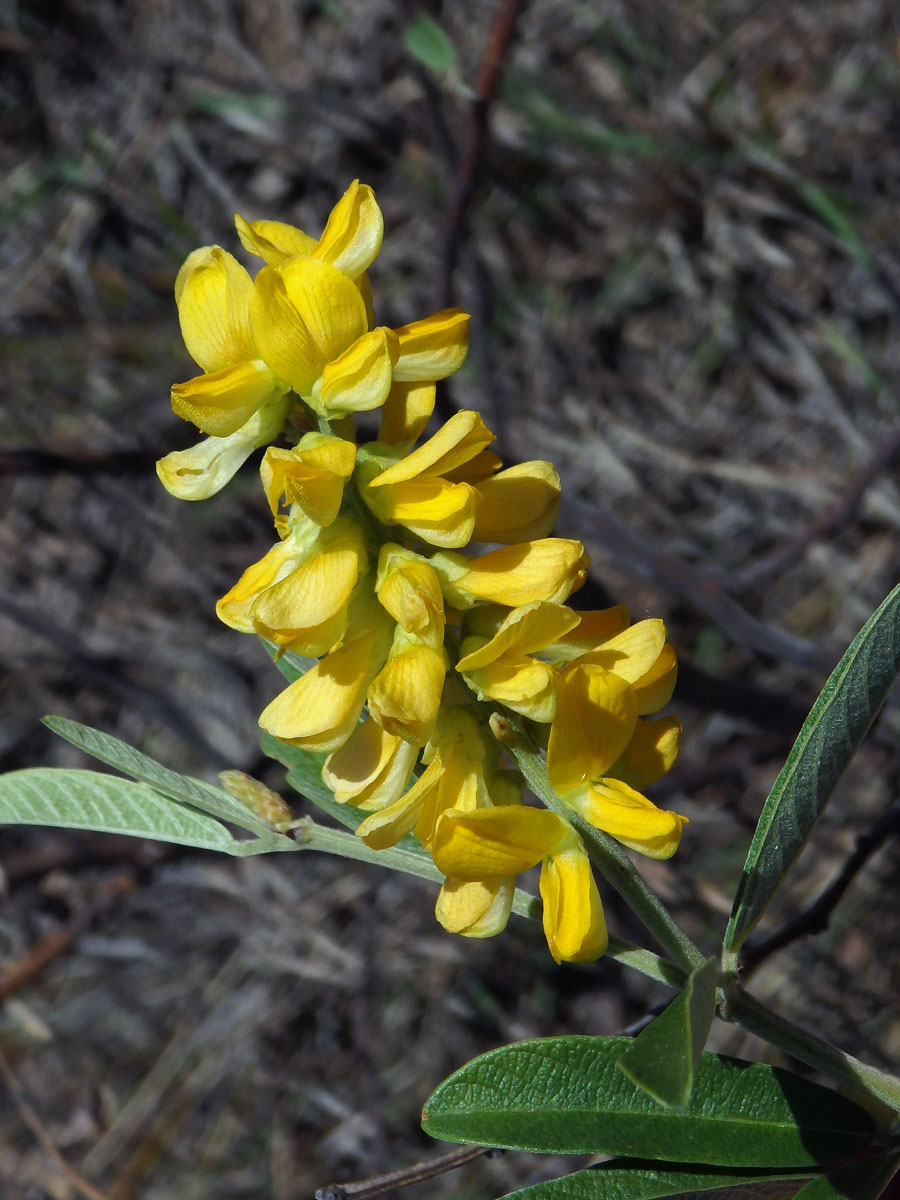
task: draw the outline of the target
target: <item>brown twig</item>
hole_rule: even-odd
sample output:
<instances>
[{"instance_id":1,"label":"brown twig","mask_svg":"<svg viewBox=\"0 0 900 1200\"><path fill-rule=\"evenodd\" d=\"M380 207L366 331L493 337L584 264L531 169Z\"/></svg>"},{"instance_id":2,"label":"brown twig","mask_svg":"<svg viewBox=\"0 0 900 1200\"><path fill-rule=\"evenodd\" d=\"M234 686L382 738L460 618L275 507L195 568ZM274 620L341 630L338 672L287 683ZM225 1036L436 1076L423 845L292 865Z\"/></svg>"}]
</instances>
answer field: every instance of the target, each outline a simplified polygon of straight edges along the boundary
<instances>
[{"instance_id":1,"label":"brown twig","mask_svg":"<svg viewBox=\"0 0 900 1200\"><path fill-rule=\"evenodd\" d=\"M92 924L95 919L113 907L122 896L135 887L135 874L130 871L121 871L105 883L95 899L74 915L66 928L48 933L17 962L8 967L0 976L0 1002L4 1001L37 978L52 962L70 949L78 937Z\"/></svg>"},{"instance_id":2,"label":"brown twig","mask_svg":"<svg viewBox=\"0 0 900 1200\"><path fill-rule=\"evenodd\" d=\"M900 452L900 428L897 428L882 441L878 448L852 478L837 500L811 521L793 537L751 564L732 578L732 586L739 591L757 586L790 564L814 541L824 536L850 519L858 508L867 489Z\"/></svg>"},{"instance_id":3,"label":"brown twig","mask_svg":"<svg viewBox=\"0 0 900 1200\"><path fill-rule=\"evenodd\" d=\"M357 1181L341 1184L331 1183L316 1191L314 1200L370 1200L389 1191L433 1178L491 1152L490 1148L478 1146L463 1146L426 1161L380 1175Z\"/></svg>"},{"instance_id":4,"label":"brown twig","mask_svg":"<svg viewBox=\"0 0 900 1200\"><path fill-rule=\"evenodd\" d=\"M504 62L510 47L518 18L525 0L504 0L495 19L481 58L474 88L475 95L462 136L458 163L456 167L456 181L448 209L435 295L435 308L444 308L450 303L452 274L456 264L470 206L480 174L489 113Z\"/></svg>"},{"instance_id":5,"label":"brown twig","mask_svg":"<svg viewBox=\"0 0 900 1200\"><path fill-rule=\"evenodd\" d=\"M95 1187L75 1170L63 1157L57 1148L36 1111L27 1100L23 1088L2 1051L0 1049L0 1074L13 1100L21 1118L45 1153L69 1185L87 1200L110 1200L109 1196Z\"/></svg>"},{"instance_id":6,"label":"brown twig","mask_svg":"<svg viewBox=\"0 0 900 1200\"><path fill-rule=\"evenodd\" d=\"M897 799L873 827L857 839L854 849L833 881L811 904L786 922L765 939L747 946L742 953L742 965L745 975L756 968L765 958L803 936L824 931L827 927L832 913L854 879L868 860L889 837L900 834L900 799Z\"/></svg>"}]
</instances>

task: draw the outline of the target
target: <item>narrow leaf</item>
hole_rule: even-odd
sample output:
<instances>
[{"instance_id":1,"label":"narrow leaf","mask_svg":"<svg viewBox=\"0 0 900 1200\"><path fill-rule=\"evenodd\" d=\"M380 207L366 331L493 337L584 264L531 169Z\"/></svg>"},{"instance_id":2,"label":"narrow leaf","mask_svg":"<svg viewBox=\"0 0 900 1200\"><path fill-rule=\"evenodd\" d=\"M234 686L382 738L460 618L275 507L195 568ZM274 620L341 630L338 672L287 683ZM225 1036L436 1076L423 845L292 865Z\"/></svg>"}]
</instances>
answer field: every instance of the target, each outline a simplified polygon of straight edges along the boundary
<instances>
[{"instance_id":1,"label":"narrow leaf","mask_svg":"<svg viewBox=\"0 0 900 1200\"><path fill-rule=\"evenodd\" d=\"M144 784L90 771L72 769L34 768L16 771L0 776L0 823L48 826L136 836L239 855L241 843L217 820L167 798Z\"/></svg>"},{"instance_id":2,"label":"narrow leaf","mask_svg":"<svg viewBox=\"0 0 900 1200\"><path fill-rule=\"evenodd\" d=\"M784 876L798 856L845 769L880 708L900 668L900 588L899 584L864 625L831 675L806 720L764 806L745 863L724 941L725 951L736 952L761 915Z\"/></svg>"},{"instance_id":3,"label":"narrow leaf","mask_svg":"<svg viewBox=\"0 0 900 1200\"><path fill-rule=\"evenodd\" d=\"M629 1044L629 1039L573 1036L534 1040L506 1046L472 1060L439 1086L427 1101L423 1113L423 1129L435 1138L546 1153L599 1153L637 1155L655 1160L741 1167L804 1167L847 1157L868 1147L873 1137L873 1121L867 1112L837 1093L782 1070L707 1053L701 1056L687 1108L683 1113L661 1106L625 1076L616 1063Z\"/></svg>"},{"instance_id":4,"label":"narrow leaf","mask_svg":"<svg viewBox=\"0 0 900 1200\"><path fill-rule=\"evenodd\" d=\"M656 1200L663 1197L723 1189L714 1200L783 1200L787 1200L795 1194L808 1175L780 1174L770 1171L725 1169L694 1164L681 1168L668 1164L657 1166L645 1161L620 1158L557 1179L545 1181L509 1194L501 1200Z\"/></svg>"},{"instance_id":5,"label":"narrow leaf","mask_svg":"<svg viewBox=\"0 0 900 1200\"><path fill-rule=\"evenodd\" d=\"M47 716L42 722L56 734L100 761L150 786L167 796L262 836L271 835L271 827L225 791L210 784L177 773L112 735L59 716Z\"/></svg>"},{"instance_id":6,"label":"narrow leaf","mask_svg":"<svg viewBox=\"0 0 900 1200\"><path fill-rule=\"evenodd\" d=\"M456 65L456 53L453 43L441 27L433 19L421 13L406 25L402 33L403 43L408 52L421 64L434 72L444 74L453 70Z\"/></svg>"},{"instance_id":7,"label":"narrow leaf","mask_svg":"<svg viewBox=\"0 0 900 1200\"><path fill-rule=\"evenodd\" d=\"M709 958L689 976L684 989L630 1044L618 1063L619 1067L632 1082L659 1102L669 1107L684 1109L689 1101L694 1074L707 1038L714 1014L718 965L714 958Z\"/></svg>"},{"instance_id":8,"label":"narrow leaf","mask_svg":"<svg viewBox=\"0 0 900 1200\"><path fill-rule=\"evenodd\" d=\"M885 1190L900 1166L900 1154L894 1153L837 1168L807 1183L797 1195L797 1200L876 1200Z\"/></svg>"}]
</instances>

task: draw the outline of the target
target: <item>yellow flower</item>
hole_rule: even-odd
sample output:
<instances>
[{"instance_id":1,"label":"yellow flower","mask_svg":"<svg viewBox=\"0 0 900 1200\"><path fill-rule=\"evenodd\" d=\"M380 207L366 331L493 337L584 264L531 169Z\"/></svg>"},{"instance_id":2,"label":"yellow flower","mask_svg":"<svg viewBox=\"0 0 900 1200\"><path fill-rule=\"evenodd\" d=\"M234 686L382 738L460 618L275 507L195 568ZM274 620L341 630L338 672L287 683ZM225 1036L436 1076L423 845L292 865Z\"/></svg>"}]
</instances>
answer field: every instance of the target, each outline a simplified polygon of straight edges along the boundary
<instances>
[{"instance_id":1,"label":"yellow flower","mask_svg":"<svg viewBox=\"0 0 900 1200\"><path fill-rule=\"evenodd\" d=\"M425 848L430 846L436 826L443 812L453 806L467 811L490 804L488 780L499 757L497 747L483 733L474 714L461 706L445 706L439 713L436 730L424 756L427 767L407 792L395 801L369 816L357 829L357 833L370 846L379 849L395 844L402 836L413 831Z\"/></svg>"},{"instance_id":2,"label":"yellow flower","mask_svg":"<svg viewBox=\"0 0 900 1200\"><path fill-rule=\"evenodd\" d=\"M289 258L300 256L308 257L330 264L354 281L368 269L380 250L383 233L383 218L372 189L355 179L331 212L322 235L317 241L290 224L266 220L249 223L235 213L235 225L244 246L249 252L261 257L268 266L279 266Z\"/></svg>"},{"instance_id":3,"label":"yellow flower","mask_svg":"<svg viewBox=\"0 0 900 1200\"><path fill-rule=\"evenodd\" d=\"M514 465L474 484L479 500L472 540L479 542L508 544L542 538L551 532L560 508L560 484L558 474L551 463L539 460Z\"/></svg>"},{"instance_id":4,"label":"yellow flower","mask_svg":"<svg viewBox=\"0 0 900 1200\"><path fill-rule=\"evenodd\" d=\"M254 450L271 442L282 430L289 405L288 396L279 396L265 404L237 431L225 437L209 437L188 449L171 452L156 463L157 474L165 489L176 498L186 500L201 500L213 496L226 485Z\"/></svg>"},{"instance_id":5,"label":"yellow flower","mask_svg":"<svg viewBox=\"0 0 900 1200\"><path fill-rule=\"evenodd\" d=\"M471 484L450 482L444 476L475 457L495 439L476 412L462 411L457 413L431 438L416 450L397 461L392 461L388 446L377 443L362 448L359 457L359 483L363 499L378 520L387 525L400 524L429 544L448 547L459 547L467 544L474 528L477 493Z\"/></svg>"},{"instance_id":6,"label":"yellow flower","mask_svg":"<svg viewBox=\"0 0 900 1200\"><path fill-rule=\"evenodd\" d=\"M380 724L370 718L357 726L343 745L329 756L322 769L322 778L339 803L346 803L367 812L379 810L394 802L403 794L418 757L420 747L386 731Z\"/></svg>"},{"instance_id":7,"label":"yellow flower","mask_svg":"<svg viewBox=\"0 0 900 1200\"><path fill-rule=\"evenodd\" d=\"M625 756L626 767L639 772L646 760L668 755L670 742L662 746L651 738L631 746L631 758L626 757L638 726L637 702L626 680L601 666L580 661L561 671L557 684L557 711L551 728L547 754L547 777L563 801L579 812L589 822L631 848L654 858L669 858L678 847L685 818L674 812L661 810L629 784L610 773Z\"/></svg>"},{"instance_id":8,"label":"yellow flower","mask_svg":"<svg viewBox=\"0 0 900 1200\"><path fill-rule=\"evenodd\" d=\"M466 610L480 604L500 604L511 608L533 601L561 604L584 582L588 561L581 542L558 538L546 538L505 547L480 556L468 557L448 551L438 551L429 560L440 577L444 596L455 609Z\"/></svg>"},{"instance_id":9,"label":"yellow flower","mask_svg":"<svg viewBox=\"0 0 900 1200\"><path fill-rule=\"evenodd\" d=\"M407 633L415 635L424 643L436 649L443 646L445 623L443 597L437 575L425 558L394 543L384 543L381 548L375 586L376 594L381 604Z\"/></svg>"},{"instance_id":10,"label":"yellow flower","mask_svg":"<svg viewBox=\"0 0 900 1200\"><path fill-rule=\"evenodd\" d=\"M487 626L496 626L491 636L483 636L480 630L464 637L457 667L480 699L490 698L527 717L540 722L552 721L555 710L555 669L531 655L559 639L578 623L578 615L562 605L534 602L514 609L498 622L493 612ZM475 609L475 615L486 611Z\"/></svg>"},{"instance_id":11,"label":"yellow flower","mask_svg":"<svg viewBox=\"0 0 900 1200\"><path fill-rule=\"evenodd\" d=\"M356 444L340 438L311 432L303 436L293 449L270 447L264 456L260 468L264 491L277 525L280 501L283 495L288 504L296 504L302 513L320 526L329 525L337 516L341 505L345 483L353 473L356 457Z\"/></svg>"},{"instance_id":12,"label":"yellow flower","mask_svg":"<svg viewBox=\"0 0 900 1200\"><path fill-rule=\"evenodd\" d=\"M397 340L393 332L381 326L371 331L365 304L358 288L336 267L313 258L299 256L286 259L279 268L265 266L256 277L249 310L252 328L262 359L321 416L328 417L373 409L383 404L391 387L393 364L397 354Z\"/></svg>"},{"instance_id":13,"label":"yellow flower","mask_svg":"<svg viewBox=\"0 0 900 1200\"><path fill-rule=\"evenodd\" d=\"M188 351L205 373L171 389L173 411L207 433L222 439L239 431L263 405L287 393L288 385L264 362L251 330L250 309L254 286L247 271L231 255L216 245L195 250L187 259L176 277L175 292L182 333Z\"/></svg>"},{"instance_id":14,"label":"yellow flower","mask_svg":"<svg viewBox=\"0 0 900 1200\"><path fill-rule=\"evenodd\" d=\"M385 662L391 641L391 621L377 605L367 606L361 599L359 613L352 613L348 625L352 635L277 696L261 714L259 724L265 731L282 740L318 752L329 753L338 749L350 738L356 727L365 702L367 689Z\"/></svg>"},{"instance_id":15,"label":"yellow flower","mask_svg":"<svg viewBox=\"0 0 900 1200\"><path fill-rule=\"evenodd\" d=\"M256 632L286 649L313 656L324 654L343 638L347 627L350 601L358 579L366 571L366 551L361 531L353 520L341 516L324 530L307 520L296 524L287 538L273 547L262 560L248 568L234 586L217 604L217 613L223 622L242 632Z\"/></svg>"},{"instance_id":16,"label":"yellow flower","mask_svg":"<svg viewBox=\"0 0 900 1200\"><path fill-rule=\"evenodd\" d=\"M453 809L444 812L436 830L431 853L439 870L459 881L479 881L489 885L492 880L512 878L540 862L542 866L540 883L544 930L550 951L556 961L589 961L600 957L607 949L608 939L601 901L583 843L569 824L550 811L518 805L507 805L468 811Z\"/></svg>"},{"instance_id":17,"label":"yellow flower","mask_svg":"<svg viewBox=\"0 0 900 1200\"><path fill-rule=\"evenodd\" d=\"M368 690L367 703L372 717L388 732L420 745L424 744L431 734L439 711L446 670L446 662L443 650L434 648L398 625L388 660Z\"/></svg>"}]
</instances>

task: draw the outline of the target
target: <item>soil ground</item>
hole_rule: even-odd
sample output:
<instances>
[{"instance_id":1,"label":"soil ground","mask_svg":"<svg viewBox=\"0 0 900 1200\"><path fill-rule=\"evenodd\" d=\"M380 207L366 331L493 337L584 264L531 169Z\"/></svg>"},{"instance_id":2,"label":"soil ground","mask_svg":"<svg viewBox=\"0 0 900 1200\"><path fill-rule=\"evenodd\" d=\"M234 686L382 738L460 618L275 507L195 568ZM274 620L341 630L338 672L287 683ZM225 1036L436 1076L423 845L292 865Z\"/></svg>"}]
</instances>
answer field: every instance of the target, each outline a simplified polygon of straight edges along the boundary
<instances>
[{"instance_id":1,"label":"soil ground","mask_svg":"<svg viewBox=\"0 0 900 1200\"><path fill-rule=\"evenodd\" d=\"M676 705L686 725L682 761L654 796L692 819L679 856L647 873L691 933L710 947L721 933L754 821L805 714L839 654L897 579L900 562L900 137L900 32L891 0L704 0L675 4L531 0L518 13L482 139L468 220L454 233L473 104L499 4L262 0L26 1L0 15L0 205L3 402L0 412L0 761L4 767L89 764L38 724L47 711L71 716L120 736L177 769L208 777L235 766L282 787L280 769L259 755L255 717L279 684L260 646L216 622L214 601L271 542L270 522L252 466L221 496L197 506L174 502L156 483L154 459L194 439L167 402L169 385L194 373L179 337L171 284L186 253L211 241L237 249L231 214L286 220L314 233L353 177L373 185L386 217L386 245L371 275L381 322L397 326L451 300L473 314L471 357L441 398L445 407L481 408L505 458L552 457L567 497L558 531L585 541L594 562L582 606L624 600L636 616L664 616L683 665ZM235 862L84 835L25 829L4 831L0 970L14 970L51 935L74 932L68 951L4 994L0 1046L22 1092L0 1094L0 1194L13 1200L67 1200L79 1193L37 1140L28 1112L61 1156L109 1200L220 1198L299 1200L330 1180L366 1176L434 1153L417 1120L429 1089L473 1054L515 1038L565 1032L617 1034L652 1008L662 994L612 963L556 969L532 925L517 921L493 942L453 940L433 922L431 887L354 864L305 856ZM826 933L800 940L756 970L754 992L871 1063L899 1065L897 841L886 840L848 890ZM818 893L898 795L897 705L883 713L766 924L769 931ZM559 1172L560 1164L512 1153L418 1187L419 1196L487 1197ZM761 1049L718 1025L714 1046L751 1057ZM605 895L614 933L637 936L626 912ZM449 42L422 37L422 15L439 23Z\"/></svg>"}]
</instances>

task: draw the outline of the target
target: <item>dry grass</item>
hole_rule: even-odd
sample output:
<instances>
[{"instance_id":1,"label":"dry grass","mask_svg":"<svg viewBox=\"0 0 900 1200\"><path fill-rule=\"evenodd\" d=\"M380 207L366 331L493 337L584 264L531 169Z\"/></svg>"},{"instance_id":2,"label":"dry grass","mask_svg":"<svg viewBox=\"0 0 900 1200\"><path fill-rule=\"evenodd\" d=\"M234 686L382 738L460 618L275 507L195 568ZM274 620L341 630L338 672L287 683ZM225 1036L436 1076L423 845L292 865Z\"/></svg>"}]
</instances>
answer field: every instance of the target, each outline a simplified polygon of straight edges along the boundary
<instances>
[{"instance_id":1,"label":"dry grass","mask_svg":"<svg viewBox=\"0 0 900 1200\"><path fill-rule=\"evenodd\" d=\"M838 653L897 579L900 499L896 469L873 458L897 434L900 306L898 31L889 1L655 5L532 0L520 18L485 146L483 171L451 291L474 316L471 360L447 393L453 405L482 407L506 457L553 456L570 500L564 531L590 544L598 584L633 608L665 616L682 659L716 675L710 684L686 672L680 703L688 737L671 804L693 818L681 856L651 876L696 935L711 940L721 928L749 831L798 723ZM0 287L6 379L0 427L4 519L0 536L0 748L4 766L82 763L36 724L50 710L103 727L177 767L204 774L233 766L280 778L259 760L254 717L278 685L259 648L215 623L214 600L271 539L253 474L204 506L177 505L156 484L153 459L192 438L167 404L168 385L190 373L170 295L177 264L198 243L235 244L231 213L287 219L313 231L352 177L375 186L389 233L372 278L382 321L396 325L430 309L455 171L440 148L442 123L457 138L492 12L480 3L426 4L457 46L458 74L435 78L406 52L400 33L420 6L366 1L47 2L21 6L4 17ZM521 923L493 944L455 942L434 925L425 887L333 861L231 864L184 856L144 869L133 892L4 1010L0 1043L61 1153L111 1198L305 1197L329 1178L364 1175L430 1152L415 1125L427 1090L468 1055L514 1037L562 1032L616 1033L658 997L612 965L558 972ZM888 847L850 892L829 933L765 964L757 991L873 1062L898 1061L896 874ZM891 709L850 772L775 919L814 894L896 792L898 717ZM78 840L83 862L17 877L14 872L51 834L5 834L12 884L0 931L5 963L89 902L110 871ZM0 1106L0 1176L10 1197L71 1197L12 1105ZM429 1194L490 1196L545 1168L513 1155L428 1186ZM836 519L810 543L763 565L833 504ZM839 502L864 470L870 480L856 509ZM628 918L610 904L616 931L629 934Z\"/></svg>"}]
</instances>

